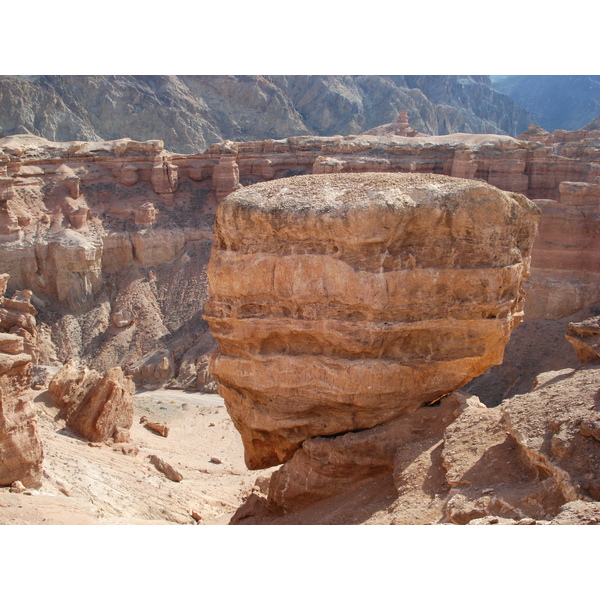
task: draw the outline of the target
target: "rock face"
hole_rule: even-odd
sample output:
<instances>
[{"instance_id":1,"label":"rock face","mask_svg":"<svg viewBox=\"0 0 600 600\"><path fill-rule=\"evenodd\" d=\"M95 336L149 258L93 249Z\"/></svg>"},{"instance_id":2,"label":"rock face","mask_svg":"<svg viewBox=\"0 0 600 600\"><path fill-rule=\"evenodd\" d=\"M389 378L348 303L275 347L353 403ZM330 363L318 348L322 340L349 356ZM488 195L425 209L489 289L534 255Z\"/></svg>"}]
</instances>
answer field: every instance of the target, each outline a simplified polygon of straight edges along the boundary
<instances>
[{"instance_id":1,"label":"rock face","mask_svg":"<svg viewBox=\"0 0 600 600\"><path fill-rule=\"evenodd\" d=\"M316 175L257 185L231 195L219 206L213 250L208 268L210 301L205 305L205 317L220 347L211 361L211 371L244 443L247 467L260 469L287 461L307 438L369 428L413 411L461 386L500 361L511 331L522 320L523 282L527 276L539 211L523 196L503 192L483 183L431 175Z\"/></svg>"},{"instance_id":2,"label":"rock face","mask_svg":"<svg viewBox=\"0 0 600 600\"><path fill-rule=\"evenodd\" d=\"M31 398L32 356L26 352L25 344L28 331L20 325L30 325L34 316L27 310L19 310L19 305L31 306L28 302L21 300L11 300L4 298L8 275L4 274L0 276L0 486L9 485L18 480L28 487L37 487L41 486L42 472L43 449L37 426L37 419Z\"/></svg>"},{"instance_id":3,"label":"rock face","mask_svg":"<svg viewBox=\"0 0 600 600\"><path fill-rule=\"evenodd\" d=\"M526 283L525 318L555 318L572 313L597 299L600 293L600 263L597 249L598 227L599 126L593 124L581 131L547 133L538 129L523 136L460 134L416 137L363 135L319 137L305 136L212 144L203 154L175 155L165 151L162 140L136 141L127 138L108 142L52 142L26 134L0 139L0 270L10 273L9 292L31 289L38 322L24 346L37 365L58 365L72 358L101 372L117 366L127 369L139 361L147 362L160 347L172 353L175 373L157 381L204 391L214 384L206 375L206 354L211 346L203 340L207 327L201 316L207 293L206 268L212 243L212 227L218 202L237 187L300 174L323 173L435 173L485 181L507 191L522 193L539 204L543 211L540 232L532 251L531 277ZM322 79L313 81L312 98L338 93ZM398 106L391 111L392 129L397 133L396 109L407 111L410 125L423 131L411 108ZM222 85L233 91L236 79L223 78ZM369 87L377 82L368 77L359 84ZM308 97L303 97L303 107L312 110ZM293 94L301 94L301 87L294 87Z\"/></svg>"},{"instance_id":4,"label":"rock face","mask_svg":"<svg viewBox=\"0 0 600 600\"><path fill-rule=\"evenodd\" d=\"M487 408L475 397L456 391L437 403L368 430L306 440L290 461L272 474L267 485L263 483L240 508L231 522L237 524L317 524L358 523L423 524L444 523L563 524L598 523L600 512L600 432L596 410L600 368L590 365L578 370L547 372L534 391L505 400L500 407Z\"/></svg>"},{"instance_id":5,"label":"rock face","mask_svg":"<svg viewBox=\"0 0 600 600\"><path fill-rule=\"evenodd\" d=\"M570 323L567 329L566 338L573 346L578 356L580 362L600 362L600 316L595 316L578 323Z\"/></svg>"},{"instance_id":6,"label":"rock face","mask_svg":"<svg viewBox=\"0 0 600 600\"><path fill-rule=\"evenodd\" d=\"M537 118L540 125L549 131L558 129L569 130L580 129L600 114L600 75L520 75L518 76L501 76L493 80L493 87L511 98Z\"/></svg>"},{"instance_id":7,"label":"rock face","mask_svg":"<svg viewBox=\"0 0 600 600\"><path fill-rule=\"evenodd\" d=\"M134 385L130 378L125 377L119 367L113 368L102 375L96 371L77 367L73 361L69 361L54 377L50 383L49 390L56 404L62 408L62 415L69 427L92 442L103 442L118 435L122 429L130 429L133 422L134 404L133 399Z\"/></svg>"},{"instance_id":8,"label":"rock face","mask_svg":"<svg viewBox=\"0 0 600 600\"><path fill-rule=\"evenodd\" d=\"M529 318L561 318L600 298L600 208L600 183L592 183L563 181L558 184L559 196L558 200L537 200L536 204L541 208L543 215L538 239L534 248L531 284L537 292L528 300L526 311Z\"/></svg>"}]
</instances>

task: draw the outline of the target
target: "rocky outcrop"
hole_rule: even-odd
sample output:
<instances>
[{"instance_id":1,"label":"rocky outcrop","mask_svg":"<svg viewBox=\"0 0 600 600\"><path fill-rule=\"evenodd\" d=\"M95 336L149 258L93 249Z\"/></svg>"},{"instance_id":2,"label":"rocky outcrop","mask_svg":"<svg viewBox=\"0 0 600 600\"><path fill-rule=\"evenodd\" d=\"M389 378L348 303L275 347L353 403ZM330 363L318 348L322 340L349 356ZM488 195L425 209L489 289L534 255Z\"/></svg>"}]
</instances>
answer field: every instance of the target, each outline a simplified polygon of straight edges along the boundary
<instances>
[{"instance_id":1,"label":"rocky outcrop","mask_svg":"<svg viewBox=\"0 0 600 600\"><path fill-rule=\"evenodd\" d=\"M576 371L568 370L546 374L546 381L541 383L534 391L524 396L518 396L505 400L500 407L507 431L515 438L523 450L526 460L537 469L547 473L553 480L557 488L567 501L579 499L600 501L600 419L597 412L597 396L600 379L600 370L594 366L582 368Z\"/></svg>"},{"instance_id":2,"label":"rocky outcrop","mask_svg":"<svg viewBox=\"0 0 600 600\"><path fill-rule=\"evenodd\" d=\"M248 468L263 468L289 460L305 439L373 427L435 400L461 386L500 361L511 331L522 320L523 292L539 211L523 196L505 193L483 183L431 175L341 175L311 175L257 186L232 194L219 206L213 250L208 268L210 299L204 313L220 350L211 360L211 370L243 441Z\"/></svg>"},{"instance_id":3,"label":"rocky outcrop","mask_svg":"<svg viewBox=\"0 0 600 600\"><path fill-rule=\"evenodd\" d=\"M32 356L27 351L26 342L30 333L23 325L30 326L32 319L35 326L35 320L28 307L33 307L24 299L4 299L8 275L3 273L0 277L0 486L10 485L17 480L28 487L41 487L43 451L31 395L32 365Z\"/></svg>"},{"instance_id":4,"label":"rocky outcrop","mask_svg":"<svg viewBox=\"0 0 600 600\"><path fill-rule=\"evenodd\" d=\"M231 520L235 524L290 524L363 523L418 524L448 523L459 524L578 524L598 522L598 507L600 446L595 406L600 370L596 366L582 369L546 373L534 391L505 400L501 407L487 408L474 396L455 391L437 403L368 430L306 440L290 460L271 475L268 483L261 482Z\"/></svg>"},{"instance_id":5,"label":"rocky outcrop","mask_svg":"<svg viewBox=\"0 0 600 600\"><path fill-rule=\"evenodd\" d=\"M92 442L103 442L118 435L121 429L129 430L133 422L134 405L133 400L134 385L130 378L127 378L119 367L109 370L103 375L94 370L77 367L74 361L69 361L53 378L48 388L55 402L61 409L61 415L71 429Z\"/></svg>"},{"instance_id":6,"label":"rocky outcrop","mask_svg":"<svg viewBox=\"0 0 600 600\"><path fill-rule=\"evenodd\" d=\"M541 233L532 252L532 276L526 285L525 317L554 317L572 312L597 299L600 291L595 239L597 180L600 170L597 142L600 132L592 127L576 132L537 133L535 138L517 139L501 135L454 134L447 136L304 136L248 142L215 143L200 155L172 155L159 139L141 142L125 138L109 142L80 142L57 143L27 135L3 138L0 148L0 214L0 263L10 275L10 293L29 288L38 314L37 320L38 340L44 339L44 351L32 350L35 362L51 365L74 358L101 372L118 365L126 368L163 346L172 351L175 369L171 384L203 389L211 385L204 357L193 353L207 327L201 316L207 289L205 271L212 240L212 226L217 203L237 187L300 174L389 172L436 173L484 181L535 199L543 210ZM414 125L414 114L408 109L410 123Z\"/></svg>"},{"instance_id":7,"label":"rocky outcrop","mask_svg":"<svg viewBox=\"0 0 600 600\"><path fill-rule=\"evenodd\" d=\"M581 363L592 362L600 362L600 316L595 316L578 323L570 323L567 329L566 338L573 346Z\"/></svg>"},{"instance_id":8,"label":"rocky outcrop","mask_svg":"<svg viewBox=\"0 0 600 600\"><path fill-rule=\"evenodd\" d=\"M127 375L131 377L137 384L152 387L158 387L164 384L173 377L175 370L175 364L173 358L172 352L166 348L159 348L148 356L144 357L126 369Z\"/></svg>"},{"instance_id":9,"label":"rocky outcrop","mask_svg":"<svg viewBox=\"0 0 600 600\"><path fill-rule=\"evenodd\" d=\"M214 167L212 177L212 185L218 202L234 191L240 188L239 177L239 168L236 162L236 156L233 154L224 154L221 155L219 163Z\"/></svg>"}]
</instances>

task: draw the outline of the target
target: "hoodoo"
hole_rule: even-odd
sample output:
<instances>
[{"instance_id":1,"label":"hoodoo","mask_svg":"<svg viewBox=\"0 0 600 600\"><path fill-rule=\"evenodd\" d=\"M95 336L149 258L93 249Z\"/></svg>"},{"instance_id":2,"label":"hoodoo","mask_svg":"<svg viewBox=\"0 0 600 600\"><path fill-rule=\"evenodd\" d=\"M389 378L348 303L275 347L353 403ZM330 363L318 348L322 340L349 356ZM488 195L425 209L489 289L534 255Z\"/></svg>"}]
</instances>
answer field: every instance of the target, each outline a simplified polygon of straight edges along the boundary
<instances>
[{"instance_id":1,"label":"hoodoo","mask_svg":"<svg viewBox=\"0 0 600 600\"><path fill-rule=\"evenodd\" d=\"M204 314L219 345L210 367L231 416L242 437L248 468L259 469L286 462L306 439L371 428L435 401L502 361L504 348L514 327L522 320L524 296L522 285L529 273L530 257L540 211L522 195L502 191L483 182L426 174L366 174L307 175L253 185L229 195L219 206L215 228L215 240L208 269L209 299Z\"/></svg>"}]
</instances>

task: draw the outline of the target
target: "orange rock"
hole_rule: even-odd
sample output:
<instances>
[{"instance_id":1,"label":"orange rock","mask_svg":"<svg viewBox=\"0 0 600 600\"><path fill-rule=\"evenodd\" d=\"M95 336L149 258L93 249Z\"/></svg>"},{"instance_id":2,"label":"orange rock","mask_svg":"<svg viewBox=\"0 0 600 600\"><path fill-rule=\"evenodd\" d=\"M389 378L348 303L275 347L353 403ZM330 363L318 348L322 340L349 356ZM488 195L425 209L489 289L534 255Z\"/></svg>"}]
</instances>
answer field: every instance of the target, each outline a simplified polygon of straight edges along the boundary
<instances>
[{"instance_id":1,"label":"orange rock","mask_svg":"<svg viewBox=\"0 0 600 600\"><path fill-rule=\"evenodd\" d=\"M29 296L17 294L9 309L0 308L0 367L0 486L9 485L18 480L28 487L40 487L42 476L43 449L38 429L37 420L31 397L32 363L31 355L24 352L25 340L21 336L4 332L8 329L15 330L13 321L25 315L35 325L35 319L27 308ZM4 294L9 277L4 273L0 278L0 292ZM18 310L21 304L26 308L25 312ZM0 296L0 303L5 303L7 299ZM25 335L30 335L28 331L23 330Z\"/></svg>"},{"instance_id":2,"label":"orange rock","mask_svg":"<svg viewBox=\"0 0 600 600\"><path fill-rule=\"evenodd\" d=\"M205 317L220 348L211 360L211 371L244 443L246 464L254 470L287 461L306 438L372 427L414 410L459 387L500 361L511 331L522 319L523 297L522 284L527 275L539 211L525 197L504 192L483 183L431 175L339 174L306 176L259 184L231 195L219 206L213 250L208 268L210 302L205 305Z\"/></svg>"},{"instance_id":3,"label":"orange rock","mask_svg":"<svg viewBox=\"0 0 600 600\"><path fill-rule=\"evenodd\" d=\"M74 361L70 359L54 377L50 383L49 390L58 406L62 407L62 414L68 426L87 439L94 442L103 442L115 436L122 441L124 437L122 429L128 430L132 426L134 409L133 394L135 388L131 378L125 376L119 367L111 369L102 375L96 371L77 367Z\"/></svg>"}]
</instances>

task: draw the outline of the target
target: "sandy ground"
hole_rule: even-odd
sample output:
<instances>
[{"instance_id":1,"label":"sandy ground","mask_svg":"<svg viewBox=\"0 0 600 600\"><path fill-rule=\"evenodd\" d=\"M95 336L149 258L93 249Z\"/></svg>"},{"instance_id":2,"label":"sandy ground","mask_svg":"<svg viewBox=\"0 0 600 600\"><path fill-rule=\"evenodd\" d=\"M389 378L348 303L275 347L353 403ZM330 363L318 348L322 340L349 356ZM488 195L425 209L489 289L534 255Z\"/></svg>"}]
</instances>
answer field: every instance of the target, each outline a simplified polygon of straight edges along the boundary
<instances>
[{"instance_id":1,"label":"sandy ground","mask_svg":"<svg viewBox=\"0 0 600 600\"><path fill-rule=\"evenodd\" d=\"M245 466L241 441L219 396L170 390L159 390L135 394L136 413L131 431L132 442L140 449L136 456L124 454L118 446L91 444L67 430L47 392L37 392L34 401L38 414L45 452L43 486L38 490L29 490L22 494L11 493L8 488L0 488L0 524L197 524L221 524L226 524L252 488L256 478L263 471L248 471ZM172 482L150 462L150 455L156 455L183 474L182 482ZM154 433L138 422L143 415L149 420L166 423L171 430L166 438ZM213 462L212 458L221 459L221 463Z\"/></svg>"}]
</instances>

